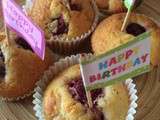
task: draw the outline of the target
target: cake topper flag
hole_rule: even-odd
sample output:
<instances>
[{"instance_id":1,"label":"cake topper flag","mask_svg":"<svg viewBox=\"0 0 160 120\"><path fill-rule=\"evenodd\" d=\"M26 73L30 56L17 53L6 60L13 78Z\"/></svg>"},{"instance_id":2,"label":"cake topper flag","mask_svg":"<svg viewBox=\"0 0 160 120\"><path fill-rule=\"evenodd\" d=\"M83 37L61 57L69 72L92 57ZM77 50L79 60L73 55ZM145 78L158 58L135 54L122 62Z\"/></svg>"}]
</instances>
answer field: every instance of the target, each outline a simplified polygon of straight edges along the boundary
<instances>
[{"instance_id":1,"label":"cake topper flag","mask_svg":"<svg viewBox=\"0 0 160 120\"><path fill-rule=\"evenodd\" d=\"M124 3L126 7L130 12L134 6L135 0L124 0Z\"/></svg>"},{"instance_id":2,"label":"cake topper flag","mask_svg":"<svg viewBox=\"0 0 160 120\"><path fill-rule=\"evenodd\" d=\"M32 48L35 53L43 60L44 60L45 52L45 43L44 34L42 30L37 26L25 15L20 7L13 1L15 0L2 0L2 7L3 11L4 21L8 28L9 28L15 31L19 36L23 37L26 41Z\"/></svg>"},{"instance_id":3,"label":"cake topper flag","mask_svg":"<svg viewBox=\"0 0 160 120\"><path fill-rule=\"evenodd\" d=\"M126 7L128 10L126 15L122 26L121 31L124 31L128 23L130 15L135 3L135 0L124 0L124 3Z\"/></svg>"},{"instance_id":4,"label":"cake topper flag","mask_svg":"<svg viewBox=\"0 0 160 120\"><path fill-rule=\"evenodd\" d=\"M150 32L146 32L137 37L129 42L118 47L101 55L95 57L89 58L85 58L81 60L80 65L81 72L84 84L86 91L94 90L95 89L102 88L106 86L114 84L118 81L122 81L127 79L130 78L135 77L144 73L149 72L150 68L150 51L151 43L150 45L151 39Z\"/></svg>"}]
</instances>

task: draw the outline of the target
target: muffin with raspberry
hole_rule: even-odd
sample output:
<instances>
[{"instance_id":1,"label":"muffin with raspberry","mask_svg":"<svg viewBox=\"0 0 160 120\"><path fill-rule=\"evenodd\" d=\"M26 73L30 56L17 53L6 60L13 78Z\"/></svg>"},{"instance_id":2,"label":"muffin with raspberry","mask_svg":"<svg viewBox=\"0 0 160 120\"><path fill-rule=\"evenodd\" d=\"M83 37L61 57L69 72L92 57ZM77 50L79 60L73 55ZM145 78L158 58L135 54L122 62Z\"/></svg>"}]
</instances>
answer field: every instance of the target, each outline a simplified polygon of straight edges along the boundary
<instances>
[{"instance_id":1,"label":"muffin with raspberry","mask_svg":"<svg viewBox=\"0 0 160 120\"><path fill-rule=\"evenodd\" d=\"M47 48L46 49L45 58L43 62L37 55L36 55L28 44L23 39L19 37L15 37L15 39L14 39L10 37L10 42L8 45L5 35L1 35L2 33L0 35L0 83L0 97L1 97L6 100L18 100L23 98L29 95L33 90L35 86L35 83L40 80L45 70L47 70L51 64L52 65L55 61L55 58L52 52L52 51Z\"/></svg>"},{"instance_id":2,"label":"muffin with raspberry","mask_svg":"<svg viewBox=\"0 0 160 120\"><path fill-rule=\"evenodd\" d=\"M66 69L54 77L52 81L46 89L44 93L43 100L42 109L43 107L44 120L97 120L125 120L126 116L127 116L130 102L129 95L127 88L123 83L121 83L107 87L91 91L91 95L93 104L93 108L89 108L88 105L84 87L83 84L80 70L79 65L75 65Z\"/></svg>"},{"instance_id":3,"label":"muffin with raspberry","mask_svg":"<svg viewBox=\"0 0 160 120\"><path fill-rule=\"evenodd\" d=\"M91 0L46 0L48 1L41 0L38 0L34 1L33 6L29 14L33 20L35 22L45 31L46 39L47 44L54 50L56 49L60 50L64 51L63 50L67 51L72 50L72 51L79 46L79 43L85 39L94 30L93 26L95 26L96 13L95 6L94 2Z\"/></svg>"},{"instance_id":4,"label":"muffin with raspberry","mask_svg":"<svg viewBox=\"0 0 160 120\"><path fill-rule=\"evenodd\" d=\"M151 64L154 66L156 66L160 64L160 57L157 53L160 49L160 27L152 20L148 17L144 15L135 13L131 14L129 23L123 33L121 30L121 28L126 14L124 13L119 13L121 14L116 14L109 17L102 21L96 29L92 36L92 40L91 41L93 52L97 55L102 54L115 48L126 43L127 42L134 39L137 36L143 33L149 31L147 32L151 31Z\"/></svg>"}]
</instances>

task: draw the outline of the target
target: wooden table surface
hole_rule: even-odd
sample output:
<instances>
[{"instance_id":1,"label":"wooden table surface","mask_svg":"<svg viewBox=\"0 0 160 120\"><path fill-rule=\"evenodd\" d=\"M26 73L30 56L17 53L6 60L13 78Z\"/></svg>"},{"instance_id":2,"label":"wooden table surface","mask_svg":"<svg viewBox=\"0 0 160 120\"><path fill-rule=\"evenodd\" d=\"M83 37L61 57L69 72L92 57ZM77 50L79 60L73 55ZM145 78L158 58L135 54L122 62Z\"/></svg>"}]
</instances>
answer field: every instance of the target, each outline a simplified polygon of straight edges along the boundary
<instances>
[{"instance_id":1,"label":"wooden table surface","mask_svg":"<svg viewBox=\"0 0 160 120\"><path fill-rule=\"evenodd\" d=\"M135 118L135 120L160 120L160 68L154 68L151 72L135 79L135 82L137 86L139 99L138 100L138 107L137 112ZM32 98L30 96L30 98L23 100L19 102L13 103L9 103L0 101L0 120L37 120L35 116L34 115L32 102ZM137 12L145 14L153 18L158 22L160 23L160 0L144 0L144 3L138 8Z\"/></svg>"}]
</instances>

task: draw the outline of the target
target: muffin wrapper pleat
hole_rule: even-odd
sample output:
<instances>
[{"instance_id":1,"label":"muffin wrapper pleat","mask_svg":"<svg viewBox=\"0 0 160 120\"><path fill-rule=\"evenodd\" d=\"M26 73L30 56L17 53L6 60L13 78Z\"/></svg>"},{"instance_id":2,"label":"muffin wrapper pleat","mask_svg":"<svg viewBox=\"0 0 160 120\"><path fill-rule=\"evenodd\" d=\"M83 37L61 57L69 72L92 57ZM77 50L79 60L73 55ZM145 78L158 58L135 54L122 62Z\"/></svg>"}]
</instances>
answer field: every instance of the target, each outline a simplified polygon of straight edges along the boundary
<instances>
[{"instance_id":1,"label":"muffin wrapper pleat","mask_svg":"<svg viewBox=\"0 0 160 120\"><path fill-rule=\"evenodd\" d=\"M76 52L74 51L77 51L80 46L85 45L85 41L88 41L91 34L95 29L98 23L99 17L99 12L96 4L94 0L92 0L93 8L95 12L95 17L93 23L91 27L88 31L88 32L85 33L80 36L78 36L74 38L73 38L70 40L65 40L55 39L49 38L51 39L47 41L47 45L55 52L62 54L71 54ZM32 4L33 6L33 1L31 0L26 0L26 4L23 7L23 9L27 15L27 11L31 10Z\"/></svg>"},{"instance_id":2,"label":"muffin wrapper pleat","mask_svg":"<svg viewBox=\"0 0 160 120\"><path fill-rule=\"evenodd\" d=\"M31 91L29 92L28 93L23 95L24 96L14 97L16 98L11 98L1 97L1 100L4 101L10 102L17 101L24 99L30 96L35 92Z\"/></svg>"},{"instance_id":3,"label":"muffin wrapper pleat","mask_svg":"<svg viewBox=\"0 0 160 120\"><path fill-rule=\"evenodd\" d=\"M37 86L34 91L35 91L34 95L33 96L34 100L33 101L35 113L36 117L40 120L45 120L43 112L44 113L42 105L43 99L43 95L45 90L47 86L56 75L57 74L67 68L74 65L79 63L79 61L80 55L73 55L73 56L62 59L58 62L57 62L47 70L44 74L44 75L38 83L37 81ZM132 79L127 79L124 83L126 86L127 87L130 101L130 103L127 115L125 120L133 120L136 112L137 105L136 100L137 102L138 96L137 97L136 92L137 94L136 85L134 84ZM90 54L83 54L83 57L86 59L88 59L92 57L92 55Z\"/></svg>"},{"instance_id":4,"label":"muffin wrapper pleat","mask_svg":"<svg viewBox=\"0 0 160 120\"><path fill-rule=\"evenodd\" d=\"M29 97L32 95L33 95L34 91L34 87L33 90L27 91L29 92L21 96L10 98L0 96L0 100L8 102L14 102L12 101L16 102L14 101L19 101ZM55 58L55 62L57 62L59 59L64 58L64 57L54 53L53 54ZM36 86L35 85L35 87L36 87Z\"/></svg>"}]
</instances>

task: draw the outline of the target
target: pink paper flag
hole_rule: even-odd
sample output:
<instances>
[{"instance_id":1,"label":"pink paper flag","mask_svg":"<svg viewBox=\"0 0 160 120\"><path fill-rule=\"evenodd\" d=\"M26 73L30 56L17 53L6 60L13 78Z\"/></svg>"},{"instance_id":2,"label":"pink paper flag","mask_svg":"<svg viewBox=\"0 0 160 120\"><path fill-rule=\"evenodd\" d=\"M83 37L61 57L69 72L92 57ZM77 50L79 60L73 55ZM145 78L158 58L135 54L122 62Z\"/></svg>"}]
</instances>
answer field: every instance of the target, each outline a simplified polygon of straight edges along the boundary
<instances>
[{"instance_id":1,"label":"pink paper flag","mask_svg":"<svg viewBox=\"0 0 160 120\"><path fill-rule=\"evenodd\" d=\"M45 52L45 45L44 32L37 26L24 14L22 10L14 1L15 0L2 0L2 2L3 14L5 23L9 28L14 30L18 34L26 40L28 44L32 47L33 51L43 60L44 60Z\"/></svg>"}]
</instances>

